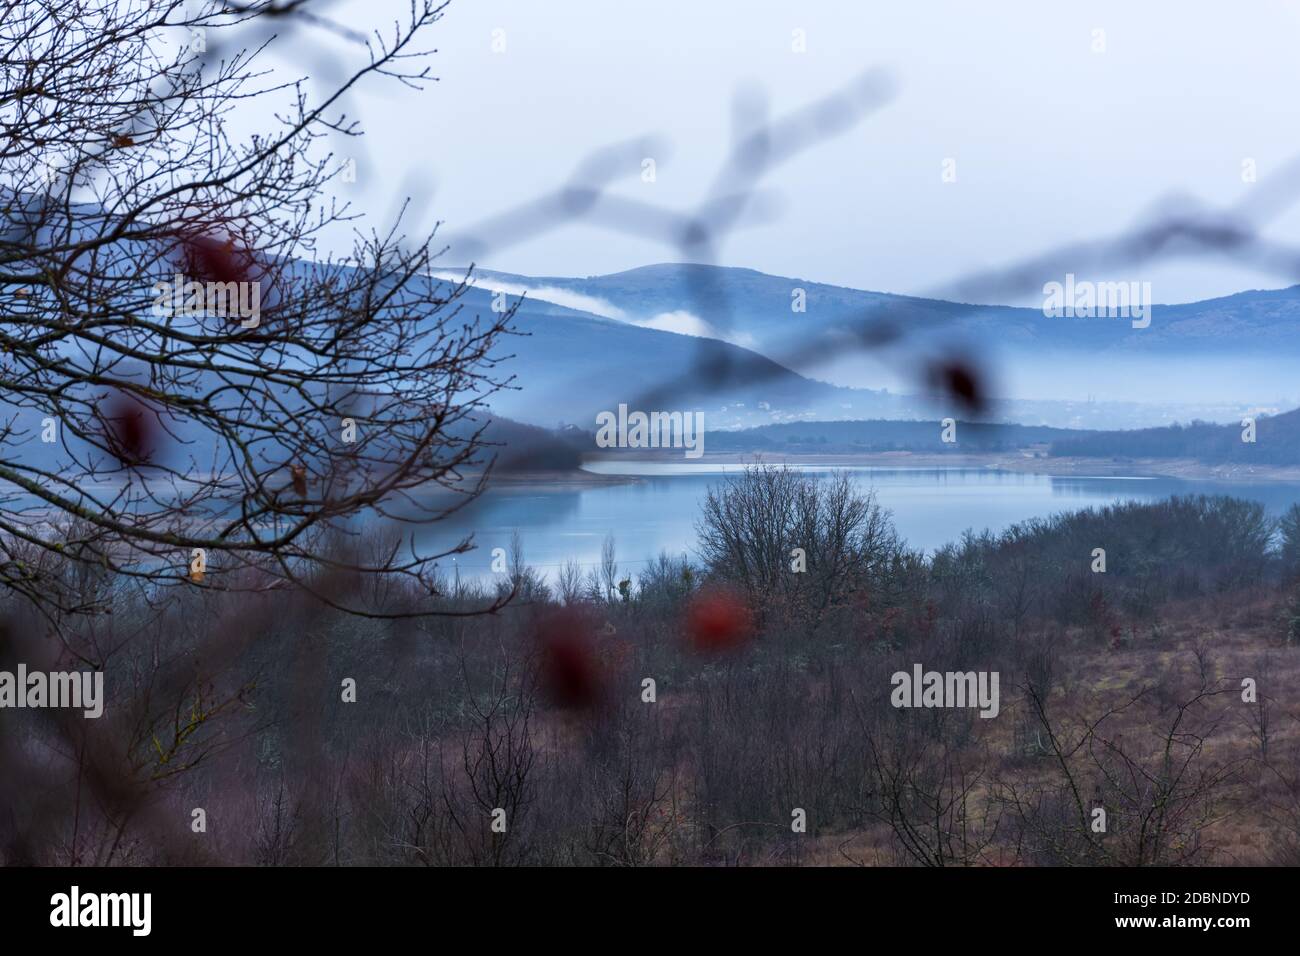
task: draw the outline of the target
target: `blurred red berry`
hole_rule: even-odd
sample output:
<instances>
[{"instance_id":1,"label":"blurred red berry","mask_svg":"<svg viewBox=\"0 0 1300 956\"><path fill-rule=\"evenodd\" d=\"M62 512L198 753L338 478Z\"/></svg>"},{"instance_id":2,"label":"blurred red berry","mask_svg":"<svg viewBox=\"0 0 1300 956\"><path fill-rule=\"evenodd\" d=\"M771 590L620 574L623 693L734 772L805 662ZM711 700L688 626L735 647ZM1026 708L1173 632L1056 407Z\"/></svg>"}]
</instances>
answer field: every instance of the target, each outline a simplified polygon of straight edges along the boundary
<instances>
[{"instance_id":1,"label":"blurred red berry","mask_svg":"<svg viewBox=\"0 0 1300 956\"><path fill-rule=\"evenodd\" d=\"M226 283L256 284L260 313L268 313L275 306L275 297L271 292L267 268L259 262L259 258L245 242L228 233L222 236L213 232L191 231L182 232L179 236L179 250L180 266L187 278L200 283ZM242 322L248 316L238 315L237 320Z\"/></svg>"},{"instance_id":2,"label":"blurred red berry","mask_svg":"<svg viewBox=\"0 0 1300 956\"><path fill-rule=\"evenodd\" d=\"M726 589L712 589L694 596L687 610L686 623L688 639L695 650L703 652L719 652L733 650L743 645L753 635L753 618L748 608L739 596Z\"/></svg>"},{"instance_id":3,"label":"blurred red berry","mask_svg":"<svg viewBox=\"0 0 1300 956\"><path fill-rule=\"evenodd\" d=\"M232 235L222 240L209 235L195 234L183 236L181 240L185 268L188 275L199 281L231 282L249 281L253 258L245 252L236 248L236 241Z\"/></svg>"},{"instance_id":4,"label":"blurred red berry","mask_svg":"<svg viewBox=\"0 0 1300 956\"><path fill-rule=\"evenodd\" d=\"M102 426L102 436L109 451L126 467L146 463L156 454L162 429L156 412L135 398L123 392L118 392L101 402L95 413Z\"/></svg>"},{"instance_id":5,"label":"blurred red berry","mask_svg":"<svg viewBox=\"0 0 1300 956\"><path fill-rule=\"evenodd\" d=\"M958 359L934 363L930 369L930 378L946 396L954 400L966 411L972 413L982 413L986 408L988 400L981 376L972 365Z\"/></svg>"},{"instance_id":6,"label":"blurred red berry","mask_svg":"<svg viewBox=\"0 0 1300 956\"><path fill-rule=\"evenodd\" d=\"M595 642L595 621L574 607L549 612L540 622L537 633L541 654L541 678L544 691L556 706L569 709L588 709L598 704L603 696L606 682L603 667L598 657Z\"/></svg>"}]
</instances>

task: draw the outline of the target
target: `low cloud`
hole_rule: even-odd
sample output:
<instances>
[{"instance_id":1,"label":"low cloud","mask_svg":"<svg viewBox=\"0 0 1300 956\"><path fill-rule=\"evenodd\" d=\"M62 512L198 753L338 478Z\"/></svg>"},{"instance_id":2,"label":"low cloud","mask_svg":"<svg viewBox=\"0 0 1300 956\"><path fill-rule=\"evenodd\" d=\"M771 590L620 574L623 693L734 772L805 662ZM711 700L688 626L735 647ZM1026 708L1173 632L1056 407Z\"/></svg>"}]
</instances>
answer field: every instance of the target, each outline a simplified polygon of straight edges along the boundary
<instances>
[{"instance_id":1,"label":"low cloud","mask_svg":"<svg viewBox=\"0 0 1300 956\"><path fill-rule=\"evenodd\" d=\"M722 332L707 321L686 310L677 310L660 313L648 319L636 319L608 300L563 288L545 285L531 285L479 276L470 278L470 286L492 292L502 292L509 296L518 297L526 294L529 300L549 303L646 328L698 337L717 339L752 350L758 346L754 337L744 332ZM464 278L463 274L448 272L434 272L434 277L442 281L458 283Z\"/></svg>"},{"instance_id":2,"label":"low cloud","mask_svg":"<svg viewBox=\"0 0 1300 956\"><path fill-rule=\"evenodd\" d=\"M541 301L607 318L626 321L628 317L625 312L607 300L558 287L542 285L532 286L520 283L502 281L488 277L471 277L469 285L493 292L502 292L509 296L519 297L526 294L529 300ZM464 278L463 274L448 272L435 272L433 277L443 281L458 283Z\"/></svg>"},{"instance_id":3,"label":"low cloud","mask_svg":"<svg viewBox=\"0 0 1300 956\"><path fill-rule=\"evenodd\" d=\"M753 337L746 333L740 332L724 333L705 320L685 310L677 310L659 314L647 320L637 321L633 323L643 327L698 337L718 339L746 348L754 348L757 344Z\"/></svg>"}]
</instances>

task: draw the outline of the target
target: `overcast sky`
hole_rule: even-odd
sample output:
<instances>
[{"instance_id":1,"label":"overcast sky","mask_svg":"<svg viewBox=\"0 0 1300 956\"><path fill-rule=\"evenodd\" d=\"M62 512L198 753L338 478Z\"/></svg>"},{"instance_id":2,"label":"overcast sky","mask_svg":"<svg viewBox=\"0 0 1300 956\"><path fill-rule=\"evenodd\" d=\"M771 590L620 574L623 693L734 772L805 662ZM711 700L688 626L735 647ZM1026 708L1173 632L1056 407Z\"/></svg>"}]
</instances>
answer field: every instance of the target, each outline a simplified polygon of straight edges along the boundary
<instances>
[{"instance_id":1,"label":"overcast sky","mask_svg":"<svg viewBox=\"0 0 1300 956\"><path fill-rule=\"evenodd\" d=\"M656 156L656 182L642 182L640 163L630 165L615 191L670 208L687 209L706 194L729 146L731 105L736 90L763 88L776 115L825 95L874 65L890 70L896 89L892 103L856 127L769 173L762 184L781 199L780 221L732 234L718 254L721 263L867 289L918 294L937 293L967 273L1004 265L1064 242L1113 234L1173 196L1217 206L1237 202L1300 151L1300 3L1090 2L855 2L823 0L657 0L651 4L597 0L454 0L426 40L440 50L431 61L440 81L419 94L374 82L352 101L368 132L354 195L368 212L387 213L399 192L417 196L425 222L444 219L448 235L556 188L593 149L632 137L656 133L673 147ZM576 223L483 256L484 267L535 275L591 275L682 257L659 242ZM1251 288L1291 285L1289 278L1200 260L1142 268L1122 277L1152 281L1155 301L1186 301ZM405 0L340 0L335 14L351 27L383 23ZM1300 211L1275 219L1269 233L1282 242L1300 236ZM1260 183L1243 183L1244 160L1255 163ZM956 182L943 182L944 160L955 160ZM793 50L796 29L806 37L806 53Z\"/></svg>"}]
</instances>

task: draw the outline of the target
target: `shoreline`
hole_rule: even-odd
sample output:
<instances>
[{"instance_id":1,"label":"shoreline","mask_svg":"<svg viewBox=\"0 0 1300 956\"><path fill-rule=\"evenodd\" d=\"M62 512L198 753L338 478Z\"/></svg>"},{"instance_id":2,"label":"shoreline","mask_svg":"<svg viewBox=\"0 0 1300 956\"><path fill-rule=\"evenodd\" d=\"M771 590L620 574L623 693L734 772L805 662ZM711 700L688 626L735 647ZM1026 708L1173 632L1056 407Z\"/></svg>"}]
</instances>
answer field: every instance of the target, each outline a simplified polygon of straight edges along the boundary
<instances>
[{"instance_id":1,"label":"shoreline","mask_svg":"<svg viewBox=\"0 0 1300 956\"><path fill-rule=\"evenodd\" d=\"M763 463L828 467L849 466L889 469L985 469L1060 477L1160 478L1232 482L1254 481L1263 482L1300 483L1300 466L1210 464L1193 459L1140 458L1120 460L1084 457L1037 457L1034 451L1022 449L1008 452L944 453L898 451L833 454L782 454L770 452L707 454L685 463L701 466ZM628 464L684 464L684 458L679 454L653 454L588 456L584 463ZM582 474L598 481L636 479L643 476L606 474L582 470Z\"/></svg>"},{"instance_id":2,"label":"shoreline","mask_svg":"<svg viewBox=\"0 0 1300 956\"><path fill-rule=\"evenodd\" d=\"M535 486L540 485L561 488L567 485L582 486L622 484L639 481L640 475L605 474L578 469L548 470L544 469L494 472L489 477L488 486L507 485ZM480 477L480 473L472 473L465 476L476 480Z\"/></svg>"}]
</instances>

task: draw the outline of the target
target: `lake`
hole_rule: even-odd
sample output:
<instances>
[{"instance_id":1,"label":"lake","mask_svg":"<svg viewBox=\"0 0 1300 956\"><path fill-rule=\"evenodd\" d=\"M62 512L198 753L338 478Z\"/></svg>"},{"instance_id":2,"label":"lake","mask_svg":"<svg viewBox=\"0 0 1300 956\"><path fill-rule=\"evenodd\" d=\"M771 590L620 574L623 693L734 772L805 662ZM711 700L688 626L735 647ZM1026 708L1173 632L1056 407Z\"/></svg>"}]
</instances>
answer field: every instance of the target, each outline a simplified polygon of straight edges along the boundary
<instances>
[{"instance_id":1,"label":"lake","mask_svg":"<svg viewBox=\"0 0 1300 956\"><path fill-rule=\"evenodd\" d=\"M638 481L610 484L498 484L459 513L416 534L422 548L452 546L461 536L473 533L476 549L453 562L464 579L489 576L492 548L509 548L513 531L519 530L527 563L550 578L565 560L578 560L587 570L598 565L604 536L613 533L620 570L634 572L663 551L694 556L695 524L707 489L743 466L679 462L603 462L588 465L590 472L638 476ZM1173 495L1228 494L1261 502L1274 517L1300 499L1300 484L1279 482L1250 483L1134 477L1057 477L979 468L893 468L844 466L864 489L874 489L880 504L891 512L898 531L911 547L929 551L958 538L966 528L1000 530L1020 520L1124 500L1153 501ZM799 466L806 473L825 474L831 467Z\"/></svg>"}]
</instances>

